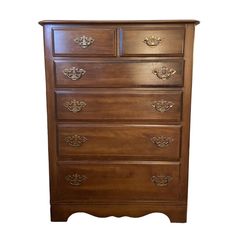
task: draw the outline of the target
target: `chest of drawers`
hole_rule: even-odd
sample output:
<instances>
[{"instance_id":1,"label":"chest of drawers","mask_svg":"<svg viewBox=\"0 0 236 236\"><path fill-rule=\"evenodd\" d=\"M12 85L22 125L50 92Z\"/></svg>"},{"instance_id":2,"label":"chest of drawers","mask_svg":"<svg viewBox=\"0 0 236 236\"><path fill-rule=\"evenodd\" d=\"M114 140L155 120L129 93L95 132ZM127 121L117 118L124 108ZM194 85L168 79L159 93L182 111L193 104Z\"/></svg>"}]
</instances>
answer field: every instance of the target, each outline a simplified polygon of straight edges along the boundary
<instances>
[{"instance_id":1,"label":"chest of drawers","mask_svg":"<svg viewBox=\"0 0 236 236\"><path fill-rule=\"evenodd\" d=\"M174 21L42 21L44 32L47 97L50 185L51 221L66 221L70 215L76 212L84 212L97 216L130 216L135 217L154 212L158 212L166 214L172 222L185 222L187 209L188 163L192 72L192 60L194 27L199 22L192 20Z\"/></svg>"}]
</instances>

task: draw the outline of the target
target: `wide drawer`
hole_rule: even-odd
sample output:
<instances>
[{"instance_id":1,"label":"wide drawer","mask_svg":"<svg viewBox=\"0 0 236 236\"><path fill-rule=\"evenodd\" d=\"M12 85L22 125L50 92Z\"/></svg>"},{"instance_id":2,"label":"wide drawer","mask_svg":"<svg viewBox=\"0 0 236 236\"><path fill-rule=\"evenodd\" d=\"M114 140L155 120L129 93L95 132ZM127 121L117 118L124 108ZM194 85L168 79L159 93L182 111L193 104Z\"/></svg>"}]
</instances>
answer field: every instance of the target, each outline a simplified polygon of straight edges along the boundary
<instances>
[{"instance_id":1,"label":"wide drawer","mask_svg":"<svg viewBox=\"0 0 236 236\"><path fill-rule=\"evenodd\" d=\"M58 119L67 119L90 120L148 120L171 121L179 121L181 118L181 111L182 91L159 91L152 89L141 90L129 89L78 89L74 90L56 90L56 103L57 105L56 110Z\"/></svg>"},{"instance_id":2,"label":"wide drawer","mask_svg":"<svg viewBox=\"0 0 236 236\"><path fill-rule=\"evenodd\" d=\"M116 201L130 201L134 200L139 201L149 201L162 200L166 201L173 200L178 200L179 196L179 164L102 164L59 165L58 169L57 190L57 201L78 201L83 200L95 202L101 201L105 202Z\"/></svg>"},{"instance_id":3,"label":"wide drawer","mask_svg":"<svg viewBox=\"0 0 236 236\"><path fill-rule=\"evenodd\" d=\"M73 61L61 60L55 60L54 62L56 78L56 85L59 87L126 87L169 86L182 86L183 82L183 68L184 64L183 60L175 60L170 60L134 61L93 61L77 60Z\"/></svg>"},{"instance_id":4,"label":"wide drawer","mask_svg":"<svg viewBox=\"0 0 236 236\"><path fill-rule=\"evenodd\" d=\"M142 29L130 29L124 28L121 32L122 37L121 54L124 56L130 56L134 55L145 56L151 56L156 55L160 56L164 55L169 56L179 56L183 55L184 49L184 28L164 28Z\"/></svg>"},{"instance_id":5,"label":"wide drawer","mask_svg":"<svg viewBox=\"0 0 236 236\"><path fill-rule=\"evenodd\" d=\"M54 54L57 55L85 56L116 56L116 30L114 29L98 28L94 29L90 28L78 27L74 27L72 28L57 28L53 30L53 40Z\"/></svg>"},{"instance_id":6,"label":"wide drawer","mask_svg":"<svg viewBox=\"0 0 236 236\"><path fill-rule=\"evenodd\" d=\"M69 158L90 160L104 157L108 159L117 158L126 158L133 160L137 159L166 160L175 160L179 159L180 149L180 145L181 127L177 125L168 126L162 125L151 125L129 124L118 124L89 123L85 124L58 124L58 147L59 159L71 159Z\"/></svg>"}]
</instances>

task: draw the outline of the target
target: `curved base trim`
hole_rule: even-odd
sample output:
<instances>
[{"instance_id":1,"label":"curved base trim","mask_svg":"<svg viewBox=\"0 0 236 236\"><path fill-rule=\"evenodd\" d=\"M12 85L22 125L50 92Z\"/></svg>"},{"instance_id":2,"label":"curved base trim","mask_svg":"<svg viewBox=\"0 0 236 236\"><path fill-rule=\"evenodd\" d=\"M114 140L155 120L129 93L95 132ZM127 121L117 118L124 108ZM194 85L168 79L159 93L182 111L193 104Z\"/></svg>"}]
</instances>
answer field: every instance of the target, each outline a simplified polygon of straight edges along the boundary
<instances>
[{"instance_id":1,"label":"curved base trim","mask_svg":"<svg viewBox=\"0 0 236 236\"><path fill-rule=\"evenodd\" d=\"M107 217L111 216L120 217L124 216L135 217L140 217L152 213L158 212L167 215L171 222L186 223L186 217L187 205L158 205L153 203L149 204L143 203L137 204L109 204L109 206L105 204L80 204L82 205L76 204L51 204L51 221L55 222L56 221L66 221L73 213L82 212L90 214L97 217Z\"/></svg>"}]
</instances>

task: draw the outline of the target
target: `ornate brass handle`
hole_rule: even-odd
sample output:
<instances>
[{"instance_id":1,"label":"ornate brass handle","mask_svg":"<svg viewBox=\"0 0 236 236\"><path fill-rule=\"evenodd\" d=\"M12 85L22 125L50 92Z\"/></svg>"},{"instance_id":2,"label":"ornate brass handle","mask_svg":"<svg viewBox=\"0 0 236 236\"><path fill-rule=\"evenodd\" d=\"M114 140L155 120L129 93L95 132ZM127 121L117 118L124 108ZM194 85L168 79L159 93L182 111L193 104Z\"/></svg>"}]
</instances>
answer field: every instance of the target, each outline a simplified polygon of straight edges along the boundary
<instances>
[{"instance_id":1,"label":"ornate brass handle","mask_svg":"<svg viewBox=\"0 0 236 236\"><path fill-rule=\"evenodd\" d=\"M173 178L170 176L158 175L160 176L153 176L152 175L151 180L155 185L163 187L161 186L167 186L169 183Z\"/></svg>"},{"instance_id":2,"label":"ornate brass handle","mask_svg":"<svg viewBox=\"0 0 236 236\"><path fill-rule=\"evenodd\" d=\"M78 80L87 72L83 69L78 68L74 67L70 67L72 68L66 68L63 70L63 74L69 78L70 79L74 81Z\"/></svg>"},{"instance_id":3,"label":"ornate brass handle","mask_svg":"<svg viewBox=\"0 0 236 236\"><path fill-rule=\"evenodd\" d=\"M65 178L65 179L69 184L73 185L78 186L82 184L82 182L83 182L88 178L84 175L80 175L76 173L70 175L67 175Z\"/></svg>"},{"instance_id":4,"label":"ornate brass handle","mask_svg":"<svg viewBox=\"0 0 236 236\"><path fill-rule=\"evenodd\" d=\"M155 109L156 111L161 112L161 113L166 112L171 109L174 105L174 103L170 101L167 101L162 99L158 101L154 101L152 104L152 105Z\"/></svg>"},{"instance_id":5,"label":"ornate brass handle","mask_svg":"<svg viewBox=\"0 0 236 236\"><path fill-rule=\"evenodd\" d=\"M143 42L146 43L147 46L152 47L158 46L162 40L160 37L155 36L151 35L153 36L146 37Z\"/></svg>"},{"instance_id":6,"label":"ornate brass handle","mask_svg":"<svg viewBox=\"0 0 236 236\"><path fill-rule=\"evenodd\" d=\"M164 66L159 69L155 69L153 70L153 74L157 76L157 78L161 79L162 80L167 80L172 78L172 74L173 76L176 72L177 71L171 68L169 68L165 66Z\"/></svg>"},{"instance_id":7,"label":"ornate brass handle","mask_svg":"<svg viewBox=\"0 0 236 236\"><path fill-rule=\"evenodd\" d=\"M66 136L64 140L66 141L64 142L70 146L77 147L79 147L88 140L87 139L86 137L75 134L75 135L70 136Z\"/></svg>"},{"instance_id":8,"label":"ornate brass handle","mask_svg":"<svg viewBox=\"0 0 236 236\"><path fill-rule=\"evenodd\" d=\"M174 140L172 137L163 136L159 136L155 137L155 136L151 138L151 142L154 143L157 147L162 148L168 147Z\"/></svg>"},{"instance_id":9,"label":"ornate brass handle","mask_svg":"<svg viewBox=\"0 0 236 236\"><path fill-rule=\"evenodd\" d=\"M90 46L95 41L92 37L88 37L84 35L80 37L76 37L74 40L75 43L80 44L78 45L82 48L86 48Z\"/></svg>"},{"instance_id":10,"label":"ornate brass handle","mask_svg":"<svg viewBox=\"0 0 236 236\"><path fill-rule=\"evenodd\" d=\"M74 99L70 101L64 103L64 106L70 111L74 113L80 112L84 106L85 107L87 104L83 101L78 101Z\"/></svg>"}]
</instances>

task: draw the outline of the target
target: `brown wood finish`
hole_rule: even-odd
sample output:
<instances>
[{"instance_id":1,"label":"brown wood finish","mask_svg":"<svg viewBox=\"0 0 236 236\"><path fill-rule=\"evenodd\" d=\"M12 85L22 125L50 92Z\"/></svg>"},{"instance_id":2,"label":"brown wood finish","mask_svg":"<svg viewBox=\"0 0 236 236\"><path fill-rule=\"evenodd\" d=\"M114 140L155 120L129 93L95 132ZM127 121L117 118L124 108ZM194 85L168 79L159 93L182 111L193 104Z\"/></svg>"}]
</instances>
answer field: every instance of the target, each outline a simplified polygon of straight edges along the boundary
<instances>
[{"instance_id":1,"label":"brown wood finish","mask_svg":"<svg viewBox=\"0 0 236 236\"><path fill-rule=\"evenodd\" d=\"M131 56L135 55L142 56L162 55L171 56L180 56L183 54L184 40L184 35L185 29L168 28L164 28L142 29L127 29L123 28L125 29L121 30L122 40L121 50L123 56ZM153 36L161 39L159 44L155 46L149 46L143 41L148 38Z\"/></svg>"},{"instance_id":2,"label":"brown wood finish","mask_svg":"<svg viewBox=\"0 0 236 236\"><path fill-rule=\"evenodd\" d=\"M85 20L44 20L39 22L39 24L43 26L49 24L58 25L65 25L63 24L71 25L75 24L76 25L84 25L82 24L97 25L103 24L110 25L114 25L112 24L118 25L122 24L127 25L134 24L137 26L141 24L145 24L152 25L152 24L160 26L159 25L177 24L175 25L184 24L192 24L196 25L200 23L199 21L192 19L186 19L184 20L128 20L130 21L124 20L98 20L94 21L90 20L89 21Z\"/></svg>"},{"instance_id":3,"label":"brown wood finish","mask_svg":"<svg viewBox=\"0 0 236 236\"><path fill-rule=\"evenodd\" d=\"M57 185L58 199L59 202L65 202L69 201L78 203L82 200L93 202L117 202L138 201L141 199L144 201L155 201L159 200L164 201L169 201L178 200L179 196L179 164L161 164L163 165L155 164L104 164L82 164L78 165L59 165L59 172ZM159 186L151 180L153 176L168 176L171 178L167 185L163 186ZM74 183L67 180L67 176L73 176L74 173L84 176L84 180L78 185L73 185Z\"/></svg>"},{"instance_id":4,"label":"brown wood finish","mask_svg":"<svg viewBox=\"0 0 236 236\"><path fill-rule=\"evenodd\" d=\"M113 29L109 29L101 28L97 29L89 28L81 28L75 27L71 28L65 27L67 28L57 28L53 29L54 54L57 55L85 56L97 56L101 55L108 56L115 56L116 52L116 31ZM82 48L79 44L74 41L77 38L83 37L81 36L91 37L95 40L91 45L86 48Z\"/></svg>"},{"instance_id":5,"label":"brown wood finish","mask_svg":"<svg viewBox=\"0 0 236 236\"><path fill-rule=\"evenodd\" d=\"M142 61L138 60L120 61L106 61L102 60L88 61L81 60L77 61L60 60L56 60L55 63L56 83L58 87L146 87L151 86L155 87L160 86L181 86L183 83L183 69L184 63L182 59L170 60L165 59L160 60ZM62 72L66 69L74 67L85 70L85 74L78 80L71 80ZM157 77L154 73L154 71L161 70L162 67L166 67L172 69L176 71L169 79L164 80Z\"/></svg>"},{"instance_id":6,"label":"brown wood finish","mask_svg":"<svg viewBox=\"0 0 236 236\"><path fill-rule=\"evenodd\" d=\"M153 156L154 158L171 159L175 160L179 158L180 144L180 138L181 126L175 126L143 125L133 124L135 125L107 124L91 124L81 124L71 125L64 124L58 126L58 152L59 156L74 156L78 158L85 155L87 156L87 160L91 160L95 155L100 157L105 156L130 156L130 160L137 158L145 159L145 156ZM75 135L78 135L87 139L86 141L79 146L72 146L65 141L66 137ZM167 137L171 141L162 147L152 142L152 137L163 137L161 136Z\"/></svg>"},{"instance_id":7,"label":"brown wood finish","mask_svg":"<svg viewBox=\"0 0 236 236\"><path fill-rule=\"evenodd\" d=\"M44 37L47 95L49 158L51 221L66 221L70 215L76 212L85 212L99 217L112 216L127 216L138 217L154 212L158 212L166 214L172 222L186 222L187 206L188 173L192 68L192 63L194 28L199 22L194 20L164 21L43 21L39 23L44 26ZM87 47L83 48L73 40L82 36L92 37L95 41ZM151 36L160 37L159 43L155 46L149 46L143 42L145 38ZM159 111L152 105L154 101L162 101L158 106ZM82 76L77 74L79 69L84 69ZM165 101L172 101L174 105L169 106Z\"/></svg>"},{"instance_id":8,"label":"brown wood finish","mask_svg":"<svg viewBox=\"0 0 236 236\"><path fill-rule=\"evenodd\" d=\"M75 204L71 204L65 203L67 204L59 203L61 204L55 203L51 204L51 221L66 221L73 213L78 212L84 212L99 217L104 217L113 216L120 217L124 216L135 217L140 217L148 214L157 212L162 213L169 217L171 222L186 223L186 216L187 208L185 204L167 202L169 203L161 202L138 202L130 201L132 202L118 204L120 203L91 203L87 204L85 203Z\"/></svg>"},{"instance_id":9,"label":"brown wood finish","mask_svg":"<svg viewBox=\"0 0 236 236\"><path fill-rule=\"evenodd\" d=\"M74 91L62 89L64 90L56 90L57 110L57 118L60 119L88 120L142 120L167 121L179 121L181 118L182 91L158 91L153 89L139 90L121 89L123 90L111 89L108 90L104 89L78 89ZM168 107L164 107L166 103ZM85 104L80 105L81 102ZM71 105L69 108L67 104Z\"/></svg>"},{"instance_id":10,"label":"brown wood finish","mask_svg":"<svg viewBox=\"0 0 236 236\"><path fill-rule=\"evenodd\" d=\"M188 175L189 155L189 151L190 129L190 124L191 106L191 102L192 76L193 54L194 31L194 25L189 24L191 25L186 25L185 46L185 53L184 57L185 61L185 68L184 75L185 73L184 81L185 87L184 85L183 102L183 116L182 121L183 119L182 125L183 123L182 135L181 162L181 173L180 171L181 179L181 200L186 201L187 203L188 189Z\"/></svg>"},{"instance_id":11,"label":"brown wood finish","mask_svg":"<svg viewBox=\"0 0 236 236\"><path fill-rule=\"evenodd\" d=\"M52 34L51 30L52 32L51 26L45 25L43 29L44 37L44 55L45 65L46 85L47 107L48 140L49 146L48 144L49 166L49 170L50 192L50 202L53 202L57 194L56 192L57 178L56 180L57 172L57 155L56 128L56 124L55 119L56 121L55 102L55 98L52 94L54 90L54 80L51 78L54 78L53 69L53 57Z\"/></svg>"}]
</instances>

